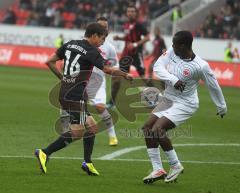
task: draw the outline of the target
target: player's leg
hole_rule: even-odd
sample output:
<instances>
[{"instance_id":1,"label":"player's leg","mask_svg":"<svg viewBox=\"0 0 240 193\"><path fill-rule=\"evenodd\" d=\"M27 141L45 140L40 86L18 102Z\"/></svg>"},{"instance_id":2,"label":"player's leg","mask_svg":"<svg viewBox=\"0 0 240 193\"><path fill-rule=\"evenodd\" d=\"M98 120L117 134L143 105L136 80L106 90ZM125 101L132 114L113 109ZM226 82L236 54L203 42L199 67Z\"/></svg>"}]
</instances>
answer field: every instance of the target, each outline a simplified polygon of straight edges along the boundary
<instances>
[{"instance_id":1,"label":"player's leg","mask_svg":"<svg viewBox=\"0 0 240 193\"><path fill-rule=\"evenodd\" d=\"M92 116L88 116L86 122L85 126L86 130L84 133L83 139L84 153L84 161L88 163L90 163L92 162L91 157L93 149L95 139L95 135L97 131L97 128L96 123L93 117Z\"/></svg>"},{"instance_id":2,"label":"player's leg","mask_svg":"<svg viewBox=\"0 0 240 193\"><path fill-rule=\"evenodd\" d=\"M156 121L152 129L154 133L154 135L158 137L159 143L165 154L169 162L170 166L170 170L166 178L165 177L165 182L170 182L175 180L176 178L177 180L178 175L183 172L184 169L179 160L175 150L172 145L171 140L168 138L167 133L168 130L173 128L176 126L175 125L172 121L167 118L163 116Z\"/></svg>"},{"instance_id":3,"label":"player's leg","mask_svg":"<svg viewBox=\"0 0 240 193\"><path fill-rule=\"evenodd\" d=\"M111 80L111 98L108 102L107 104L107 108L111 108L113 107L116 100L117 95L120 88L121 82L121 77L115 77L113 76Z\"/></svg>"},{"instance_id":4,"label":"player's leg","mask_svg":"<svg viewBox=\"0 0 240 193\"><path fill-rule=\"evenodd\" d=\"M71 124L70 127L70 131L68 131L62 134L53 142L43 149L36 149L35 151L35 155L37 158L39 162L40 168L43 173L46 173L47 171L46 164L50 155L55 152L60 150L64 148L70 144L74 141L82 138L85 129L83 125L77 124Z\"/></svg>"},{"instance_id":5,"label":"player's leg","mask_svg":"<svg viewBox=\"0 0 240 193\"><path fill-rule=\"evenodd\" d=\"M84 161L82 164L82 169L89 175L93 175L98 176L99 174L99 173L95 168L93 165L91 158L93 150L95 138L95 135L98 129L95 121L93 117L89 115L87 118L85 126L86 128L86 130L83 137L84 155Z\"/></svg>"},{"instance_id":6,"label":"player's leg","mask_svg":"<svg viewBox=\"0 0 240 193\"><path fill-rule=\"evenodd\" d=\"M133 64L135 67L138 73L141 78L144 78L145 74L145 68L142 54L140 53L136 53L133 57Z\"/></svg>"},{"instance_id":7,"label":"player's leg","mask_svg":"<svg viewBox=\"0 0 240 193\"><path fill-rule=\"evenodd\" d=\"M145 68L142 54L140 53L136 53L133 57L133 65L135 66L138 73L140 77L144 83L145 85L150 87L154 85L153 84L151 80L152 79L149 79L145 78Z\"/></svg>"},{"instance_id":8,"label":"player's leg","mask_svg":"<svg viewBox=\"0 0 240 193\"><path fill-rule=\"evenodd\" d=\"M152 79L153 75L153 72L154 60L153 60L150 65L148 70L148 74L150 75L148 75L149 79Z\"/></svg>"},{"instance_id":9,"label":"player's leg","mask_svg":"<svg viewBox=\"0 0 240 193\"><path fill-rule=\"evenodd\" d=\"M106 125L109 137L109 144L110 146L114 146L118 144L118 140L116 134L113 122L111 115L107 109L106 110L105 104L103 104L99 103L101 104L97 104L95 105L97 112L98 110L99 115L104 123Z\"/></svg>"},{"instance_id":10,"label":"player's leg","mask_svg":"<svg viewBox=\"0 0 240 193\"><path fill-rule=\"evenodd\" d=\"M121 85L121 77L114 77L113 75L111 85L111 98L107 104L107 108L111 108L113 107L117 97L117 95ZM125 56L120 59L119 64L120 70L125 71L123 72L129 73L130 68L130 64L131 65L133 60L131 56Z\"/></svg>"},{"instance_id":11,"label":"player's leg","mask_svg":"<svg viewBox=\"0 0 240 193\"><path fill-rule=\"evenodd\" d=\"M67 105L62 109L75 109L67 112L70 116L71 118L70 123L70 127L69 131L64 132L60 135L58 139L56 139L53 143L49 144L46 148L42 149L36 149L35 151L35 155L39 161L40 167L40 168L44 174L47 170L46 165L48 159L51 154L64 148L76 140L81 139L84 133L85 127L84 127L86 120L86 106L84 101L82 100L75 102L67 102L60 100L61 105ZM70 108L64 108L66 107L72 107Z\"/></svg>"},{"instance_id":12,"label":"player's leg","mask_svg":"<svg viewBox=\"0 0 240 193\"><path fill-rule=\"evenodd\" d=\"M106 108L106 82L104 77L104 80L102 84L98 90L94 98L95 99L91 99L91 102L95 107L100 117L104 123L107 129L109 136L109 145L113 146L118 144L118 140L117 139L113 122L111 115Z\"/></svg>"},{"instance_id":13,"label":"player's leg","mask_svg":"<svg viewBox=\"0 0 240 193\"><path fill-rule=\"evenodd\" d=\"M147 184L150 184L158 180L163 179L166 175L166 173L163 167L160 155L159 144L158 139L153 135L152 128L155 122L157 121L158 117L152 114L151 114L149 118L146 122L143 127L144 137L145 135L145 141L147 148L147 152L152 164L153 170L149 175L143 178L143 182Z\"/></svg>"},{"instance_id":14,"label":"player's leg","mask_svg":"<svg viewBox=\"0 0 240 193\"><path fill-rule=\"evenodd\" d=\"M151 62L151 63L148 70L149 76L148 76L150 80L153 78L153 71L154 65L156 62L158 58L154 58Z\"/></svg>"},{"instance_id":15,"label":"player's leg","mask_svg":"<svg viewBox=\"0 0 240 193\"><path fill-rule=\"evenodd\" d=\"M49 156L53 153L65 147L74 141L81 139L83 137L84 129L85 131L84 123L80 123L79 121L80 117L79 112L70 112L70 116L74 118L71 120L70 131L68 131L60 135L60 136L57 140L52 143L47 147L43 149L43 152L48 156ZM85 118L84 118L82 119L87 119Z\"/></svg>"}]
</instances>

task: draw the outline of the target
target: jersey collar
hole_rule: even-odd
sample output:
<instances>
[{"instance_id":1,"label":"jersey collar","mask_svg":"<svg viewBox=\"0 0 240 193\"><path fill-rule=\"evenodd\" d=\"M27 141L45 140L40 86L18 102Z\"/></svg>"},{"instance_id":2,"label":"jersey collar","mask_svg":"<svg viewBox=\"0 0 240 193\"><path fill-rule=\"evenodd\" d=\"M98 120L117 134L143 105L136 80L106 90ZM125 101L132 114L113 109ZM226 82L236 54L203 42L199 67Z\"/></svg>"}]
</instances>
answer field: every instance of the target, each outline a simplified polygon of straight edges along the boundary
<instances>
[{"instance_id":1,"label":"jersey collar","mask_svg":"<svg viewBox=\"0 0 240 193\"><path fill-rule=\"evenodd\" d=\"M193 54L192 57L187 59L182 59L183 61L190 62L194 60L196 56L193 52Z\"/></svg>"}]
</instances>

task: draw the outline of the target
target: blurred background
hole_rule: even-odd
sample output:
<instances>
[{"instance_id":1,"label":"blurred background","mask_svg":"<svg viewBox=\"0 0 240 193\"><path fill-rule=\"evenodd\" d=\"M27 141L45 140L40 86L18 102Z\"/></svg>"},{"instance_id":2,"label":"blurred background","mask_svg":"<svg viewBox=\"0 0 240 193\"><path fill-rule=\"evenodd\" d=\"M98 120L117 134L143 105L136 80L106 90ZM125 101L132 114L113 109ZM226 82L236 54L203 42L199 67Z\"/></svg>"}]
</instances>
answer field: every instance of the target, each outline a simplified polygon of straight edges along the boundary
<instances>
[{"instance_id":1,"label":"blurred background","mask_svg":"<svg viewBox=\"0 0 240 193\"><path fill-rule=\"evenodd\" d=\"M240 192L239 186L240 172L239 113L240 61L239 57L240 43L240 0L139 0L133 1L125 0L0 0L0 131L0 193L26 193L73 192L110 193L114 192L135 193L151 193L155 192L174 193L235 193ZM222 119L216 116L216 108L211 99L207 88L201 84L198 89L200 100L200 108L192 118L172 132L171 137L186 170L177 184L167 184L160 182L150 186L145 186L142 182L142 178L149 173L151 167L142 136L141 127L148 118L149 114L137 114L135 121L128 121L117 108L110 111L119 118L115 126L119 142L119 146L109 147L107 132L99 132L96 138L93 156L95 165L101 174L100 178L87 176L80 170L83 152L82 141L74 143L65 150L56 153L48 165L48 174L44 176L39 175L39 169L33 155L34 149L46 146L58 136L55 129L55 124L59 117L59 109L52 106L49 101L49 93L58 82L57 78L47 69L45 62L56 50L62 43L72 39L79 39L83 37L84 29L89 22L95 21L97 17L104 16L108 18L110 23L110 32L108 38L115 46L120 56L125 42L113 41L113 35L120 35L124 33L123 24L127 21L126 10L128 3L134 3L138 10L138 20L146 26L151 35L151 40L144 45L144 64L147 69L146 77L149 77L148 70L156 55L161 55L164 41L168 49L172 44L172 35L179 30L190 30L194 36L193 49L196 54L208 61L222 88L228 107L227 116ZM130 112L127 97L121 106L122 112ZM110 95L110 78L107 78L108 97ZM155 43L158 36L162 38L161 45ZM131 73L137 77L136 70L132 66ZM168 169L166 158L162 153L166 169ZM119 156L119 152L128 152ZM117 155L109 159L108 155Z\"/></svg>"},{"instance_id":2,"label":"blurred background","mask_svg":"<svg viewBox=\"0 0 240 193\"><path fill-rule=\"evenodd\" d=\"M19 66L27 66L41 68L45 68L44 61L55 51L59 40L65 42L71 39L78 39L83 37L84 29L88 23L95 21L100 16L104 16L109 19L110 29L111 32L108 38L115 46L119 54L121 52L125 43L120 41L113 41L113 36L122 34L123 30L123 24L127 21L126 12L127 5L131 3L135 4L138 10L138 20L145 25L151 34L151 40L144 46L145 64L147 69L151 61L151 54L154 49L154 41L156 28L158 28L158 35L162 37L168 49L172 43L172 35L179 30L190 30L195 38L193 45L194 52L208 61L217 77L222 85L240 86L240 69L238 65L240 61L239 53L240 45L239 41L240 37L240 0L232 0L138 0L134 1L122 0L48 0L44 1L36 0L11 0L7 2L1 0L0 21L1 30L0 33L0 64ZM136 75L134 67L131 72Z\"/></svg>"}]
</instances>

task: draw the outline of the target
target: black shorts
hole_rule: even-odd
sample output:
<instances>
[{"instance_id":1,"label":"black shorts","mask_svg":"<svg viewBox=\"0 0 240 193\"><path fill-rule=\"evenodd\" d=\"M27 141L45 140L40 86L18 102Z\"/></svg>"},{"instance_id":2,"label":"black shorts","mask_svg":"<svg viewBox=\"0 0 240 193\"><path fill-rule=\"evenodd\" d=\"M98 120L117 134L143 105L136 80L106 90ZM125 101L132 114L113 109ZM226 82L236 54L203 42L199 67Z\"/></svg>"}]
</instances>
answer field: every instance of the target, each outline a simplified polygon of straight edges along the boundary
<instances>
[{"instance_id":1,"label":"black shorts","mask_svg":"<svg viewBox=\"0 0 240 193\"><path fill-rule=\"evenodd\" d=\"M85 125L87 117L88 116L90 116L90 113L87 111L84 111L80 112L68 112L70 115L70 123L72 124L76 124Z\"/></svg>"},{"instance_id":2,"label":"black shorts","mask_svg":"<svg viewBox=\"0 0 240 193\"><path fill-rule=\"evenodd\" d=\"M66 111L70 116L70 120L71 124L79 124L84 125L86 121L87 116L91 115L90 114L87 109L87 101L86 97L84 93L85 86L84 85L76 84L72 85L70 84L62 83L61 86L59 96L59 100L62 110Z\"/></svg>"},{"instance_id":3,"label":"black shorts","mask_svg":"<svg viewBox=\"0 0 240 193\"><path fill-rule=\"evenodd\" d=\"M66 115L61 115L62 117L66 116L70 116L70 124L77 124L84 125L86 122L86 118L91 115L87 109L87 103L84 101L79 101L79 102L82 106L82 110L78 111L73 111L69 109L70 110L65 110L67 114L68 115L64 114Z\"/></svg>"},{"instance_id":4,"label":"black shorts","mask_svg":"<svg viewBox=\"0 0 240 193\"><path fill-rule=\"evenodd\" d=\"M141 76L145 75L145 68L143 60L143 56L142 53L136 53L136 54L129 56L125 56L121 58L119 63L120 67L121 70L125 72L129 73L130 69L130 66L133 65L136 69L139 75Z\"/></svg>"}]
</instances>

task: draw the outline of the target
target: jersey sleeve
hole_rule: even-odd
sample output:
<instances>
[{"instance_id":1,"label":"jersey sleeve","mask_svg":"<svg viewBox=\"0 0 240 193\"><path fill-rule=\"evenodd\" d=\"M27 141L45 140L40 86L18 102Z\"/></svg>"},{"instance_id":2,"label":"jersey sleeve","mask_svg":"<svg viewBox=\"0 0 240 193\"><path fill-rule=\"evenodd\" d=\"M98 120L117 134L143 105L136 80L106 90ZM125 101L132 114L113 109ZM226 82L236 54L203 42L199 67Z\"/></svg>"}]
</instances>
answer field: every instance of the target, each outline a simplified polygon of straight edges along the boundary
<instances>
[{"instance_id":1,"label":"jersey sleeve","mask_svg":"<svg viewBox=\"0 0 240 193\"><path fill-rule=\"evenodd\" d=\"M101 70L103 70L103 69L105 62L104 58L102 57L100 53L96 50L92 55L91 53L90 60L93 65Z\"/></svg>"},{"instance_id":2,"label":"jersey sleeve","mask_svg":"<svg viewBox=\"0 0 240 193\"><path fill-rule=\"evenodd\" d=\"M161 80L162 80L168 84L171 84L173 87L179 79L174 75L170 73L167 69L167 65L171 64L170 63L170 56L173 51L171 47L170 49L160 56L154 65L153 71L154 71L157 77Z\"/></svg>"},{"instance_id":3,"label":"jersey sleeve","mask_svg":"<svg viewBox=\"0 0 240 193\"><path fill-rule=\"evenodd\" d=\"M206 63L202 68L202 80L204 81L208 88L210 93L211 98L215 105L217 106L218 112L221 111L227 111L227 108L225 100L221 89L208 63Z\"/></svg>"},{"instance_id":4,"label":"jersey sleeve","mask_svg":"<svg viewBox=\"0 0 240 193\"><path fill-rule=\"evenodd\" d=\"M111 62L111 66L114 67L119 67L119 63L117 54L116 50L114 46L110 44L109 47L109 55L107 59Z\"/></svg>"},{"instance_id":5,"label":"jersey sleeve","mask_svg":"<svg viewBox=\"0 0 240 193\"><path fill-rule=\"evenodd\" d=\"M60 59L64 59L65 55L66 48L68 43L64 43L66 44L63 44L60 48L56 50L56 54Z\"/></svg>"}]
</instances>

